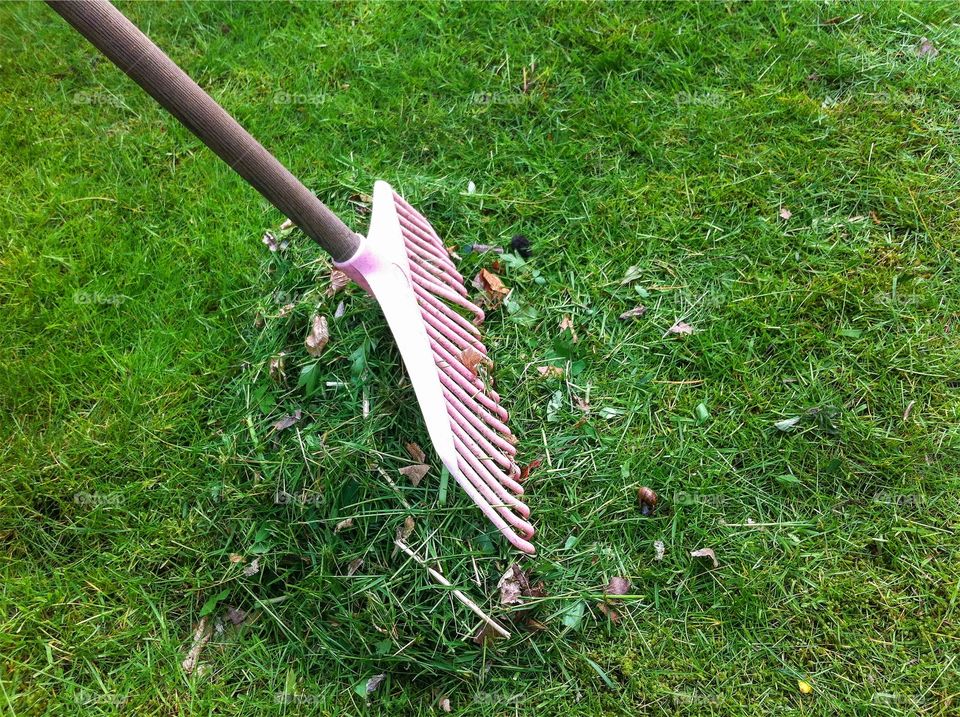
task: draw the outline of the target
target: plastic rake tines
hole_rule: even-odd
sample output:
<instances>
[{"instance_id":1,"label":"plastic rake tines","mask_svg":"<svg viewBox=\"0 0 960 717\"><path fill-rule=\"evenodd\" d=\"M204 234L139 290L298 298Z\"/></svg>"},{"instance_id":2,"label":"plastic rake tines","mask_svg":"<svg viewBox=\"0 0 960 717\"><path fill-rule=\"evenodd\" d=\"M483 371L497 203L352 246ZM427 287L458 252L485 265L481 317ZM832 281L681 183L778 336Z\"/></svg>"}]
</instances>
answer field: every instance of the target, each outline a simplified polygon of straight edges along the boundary
<instances>
[{"instance_id":1,"label":"plastic rake tines","mask_svg":"<svg viewBox=\"0 0 960 717\"><path fill-rule=\"evenodd\" d=\"M477 325L484 320L484 312L469 299L463 280L431 224L384 182L375 183L370 230L354 257L338 266L377 298L396 340L416 394L433 446L449 472L485 515L518 550L532 554L536 550L529 540L534 534L528 506L518 498L524 491L519 482L520 470L515 460L515 439L507 424L508 416L497 393L478 376L477 364L490 365ZM461 310L473 316L472 323Z\"/></svg>"}]
</instances>

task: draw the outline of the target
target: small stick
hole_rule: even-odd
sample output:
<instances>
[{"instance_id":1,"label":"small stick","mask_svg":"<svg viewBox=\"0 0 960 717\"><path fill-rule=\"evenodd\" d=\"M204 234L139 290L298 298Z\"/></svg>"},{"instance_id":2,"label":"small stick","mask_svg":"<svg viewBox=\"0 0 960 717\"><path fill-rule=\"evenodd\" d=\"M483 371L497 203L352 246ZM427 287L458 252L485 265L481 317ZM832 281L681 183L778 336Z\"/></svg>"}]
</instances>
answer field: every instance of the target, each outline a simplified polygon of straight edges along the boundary
<instances>
[{"instance_id":1,"label":"small stick","mask_svg":"<svg viewBox=\"0 0 960 717\"><path fill-rule=\"evenodd\" d=\"M453 589L452 593L455 597L501 636L505 638L510 638L512 634L481 610L474 602L458 589ZM448 587L453 587L451 583L440 573L426 564L425 562L400 539L395 539L395 544L399 549L428 571L432 577L440 583Z\"/></svg>"}]
</instances>

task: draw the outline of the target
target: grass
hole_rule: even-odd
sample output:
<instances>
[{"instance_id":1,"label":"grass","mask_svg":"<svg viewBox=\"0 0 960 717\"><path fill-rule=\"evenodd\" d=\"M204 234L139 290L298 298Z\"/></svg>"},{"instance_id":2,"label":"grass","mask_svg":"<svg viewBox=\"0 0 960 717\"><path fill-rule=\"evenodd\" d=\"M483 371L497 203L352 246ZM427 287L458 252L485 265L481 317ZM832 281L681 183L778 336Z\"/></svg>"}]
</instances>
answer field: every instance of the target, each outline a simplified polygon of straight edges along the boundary
<instances>
[{"instance_id":1,"label":"grass","mask_svg":"<svg viewBox=\"0 0 960 717\"><path fill-rule=\"evenodd\" d=\"M428 444L377 306L354 287L327 297L329 265L318 249L296 237L286 253L269 254L258 239L282 218L43 5L0 5L1 300L0 702L9 714L437 713L445 696L456 714L955 714L958 707L958 381L957 221L960 13L947 3L707 4L128 4L122 9L349 222L363 230L367 219L350 199L385 177L425 213L452 244L505 244L518 231L532 239L534 256L503 267L513 305L490 316L484 331L524 461L544 459L528 480L540 554L527 564L548 590L524 618L497 604L496 582L514 557L458 489L442 493L437 465L417 489L400 479L405 440ZM518 626L511 641L475 645L476 619L391 546L407 514L416 519L413 541L495 616ZM213 637L192 677L179 667L202 612L222 617L228 604L250 612L250 620ZM341 300L345 310L319 360L302 348L311 314L332 314ZM596 608L608 579L619 574L634 584L615 625ZM654 516L641 515L634 496L645 485L661 496ZM274 435L269 425L298 408L304 416L294 429ZM460 264L468 277L495 257L468 253ZM286 379L271 380L267 363L284 351ZM566 379L543 379L535 368L550 363L565 367ZM715 549L719 568L688 557L701 546ZM368 698L354 689L379 673L387 678ZM695 326L689 337L665 334L678 319ZM628 323L616 318L639 302L648 312ZM309 395L299 384L304 368L317 384ZM924 37L939 54L917 55ZM570 316L578 341L558 325ZM774 424L798 416L790 432Z\"/></svg>"}]
</instances>

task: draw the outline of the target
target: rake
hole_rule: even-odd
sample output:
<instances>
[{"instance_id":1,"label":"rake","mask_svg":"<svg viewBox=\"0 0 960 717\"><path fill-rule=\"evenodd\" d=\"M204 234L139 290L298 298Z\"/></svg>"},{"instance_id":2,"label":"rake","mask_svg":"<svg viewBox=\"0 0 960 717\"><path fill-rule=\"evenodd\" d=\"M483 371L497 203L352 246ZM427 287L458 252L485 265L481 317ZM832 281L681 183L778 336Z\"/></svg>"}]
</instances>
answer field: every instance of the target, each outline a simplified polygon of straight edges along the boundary
<instances>
[{"instance_id":1,"label":"rake","mask_svg":"<svg viewBox=\"0 0 960 717\"><path fill-rule=\"evenodd\" d=\"M520 470L515 460L515 440L507 424L508 416L497 393L476 373L477 361L486 363L487 352L477 326L483 322L484 312L470 300L462 279L431 223L383 181L375 183L369 231L365 237L352 231L115 7L105 0L47 0L53 9L164 107L261 194L333 257L336 266L377 299L396 342L420 407L435 452L457 483L513 546L524 553L535 554L529 508L521 499Z\"/></svg>"}]
</instances>

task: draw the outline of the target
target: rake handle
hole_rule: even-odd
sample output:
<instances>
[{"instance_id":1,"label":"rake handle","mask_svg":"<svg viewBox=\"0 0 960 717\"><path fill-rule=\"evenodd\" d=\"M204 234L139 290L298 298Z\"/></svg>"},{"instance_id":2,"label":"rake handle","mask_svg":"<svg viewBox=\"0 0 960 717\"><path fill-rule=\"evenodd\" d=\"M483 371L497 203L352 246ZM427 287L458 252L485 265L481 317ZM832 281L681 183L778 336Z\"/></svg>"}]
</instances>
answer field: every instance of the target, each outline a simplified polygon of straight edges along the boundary
<instances>
[{"instance_id":1,"label":"rake handle","mask_svg":"<svg viewBox=\"0 0 960 717\"><path fill-rule=\"evenodd\" d=\"M338 261L345 261L354 255L361 238L350 229L143 33L107 0L46 0L50 6L119 68L135 81L254 188Z\"/></svg>"}]
</instances>

